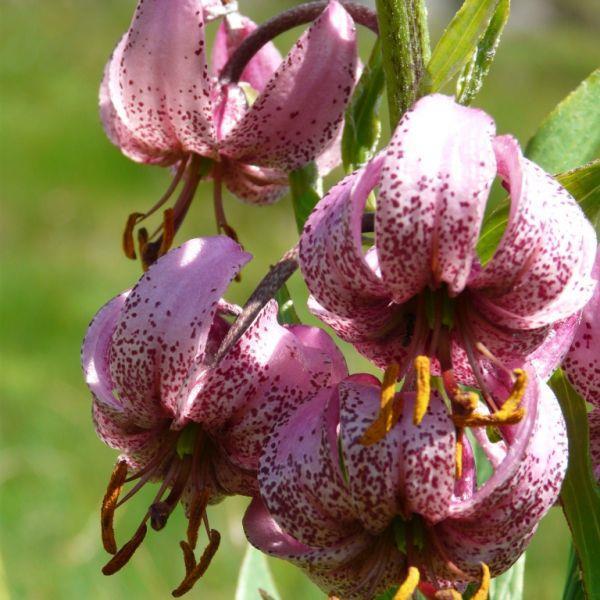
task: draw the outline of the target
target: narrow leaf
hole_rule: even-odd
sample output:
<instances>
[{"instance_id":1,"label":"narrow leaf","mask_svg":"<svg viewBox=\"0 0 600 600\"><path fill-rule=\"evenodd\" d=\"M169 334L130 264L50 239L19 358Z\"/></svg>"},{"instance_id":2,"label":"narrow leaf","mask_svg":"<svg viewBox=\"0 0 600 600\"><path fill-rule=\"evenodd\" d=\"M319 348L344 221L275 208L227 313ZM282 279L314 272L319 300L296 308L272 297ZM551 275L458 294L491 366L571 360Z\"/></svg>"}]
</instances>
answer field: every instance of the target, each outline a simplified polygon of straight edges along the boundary
<instances>
[{"instance_id":1,"label":"narrow leaf","mask_svg":"<svg viewBox=\"0 0 600 600\"><path fill-rule=\"evenodd\" d=\"M431 93L439 90L455 76L465 65L473 55L481 38L486 32L500 0L466 0L446 29L437 45L427 66L427 77L423 80L422 89L423 93Z\"/></svg>"},{"instance_id":2,"label":"narrow leaf","mask_svg":"<svg viewBox=\"0 0 600 600\"><path fill-rule=\"evenodd\" d=\"M342 141L342 155L345 172L350 172L369 161L375 153L381 134L381 121L379 117L379 112L385 84L381 49L379 39L374 47L369 61L362 74L351 101L346 111L345 124Z\"/></svg>"},{"instance_id":3,"label":"narrow leaf","mask_svg":"<svg viewBox=\"0 0 600 600\"><path fill-rule=\"evenodd\" d=\"M600 543L600 490L593 477L589 447L589 432L586 402L576 393L562 372L558 370L550 380L550 384L560 403L567 426L569 445L569 465L561 493L562 507L572 534L573 543L578 556L583 576L583 585L587 598L597 598L600 587Z\"/></svg>"},{"instance_id":4,"label":"narrow leaf","mask_svg":"<svg viewBox=\"0 0 600 600\"><path fill-rule=\"evenodd\" d=\"M600 69L597 69L575 90L561 102L543 123L528 145L526 155L549 172L562 172L575 168L600 156Z\"/></svg>"},{"instance_id":5,"label":"narrow leaf","mask_svg":"<svg viewBox=\"0 0 600 600\"><path fill-rule=\"evenodd\" d=\"M321 198L323 193L322 186L322 180L319 175L316 163L312 162L304 167L290 173L289 177L290 189L298 231L301 233L308 217Z\"/></svg>"},{"instance_id":6,"label":"narrow leaf","mask_svg":"<svg viewBox=\"0 0 600 600\"><path fill-rule=\"evenodd\" d=\"M268 598L274 600L282 600L277 590L271 573L268 566L266 556L248 544L239 575L235 598L235 600L261 600L261 598Z\"/></svg>"},{"instance_id":7,"label":"narrow leaf","mask_svg":"<svg viewBox=\"0 0 600 600\"><path fill-rule=\"evenodd\" d=\"M569 561L567 574L567 578L563 595L563 600L585 600L585 595L582 583L581 570L577 556L572 545L571 546L569 556Z\"/></svg>"},{"instance_id":8,"label":"narrow leaf","mask_svg":"<svg viewBox=\"0 0 600 600\"><path fill-rule=\"evenodd\" d=\"M510 14L510 0L500 0L489 24L484 34L480 40L471 59L464 67L457 81L456 99L459 103L468 105L479 92L494 60L501 36Z\"/></svg>"},{"instance_id":9,"label":"narrow leaf","mask_svg":"<svg viewBox=\"0 0 600 600\"><path fill-rule=\"evenodd\" d=\"M523 599L525 567L526 556L524 553L513 566L507 571L492 580L490 588L489 600L519 600Z\"/></svg>"},{"instance_id":10,"label":"narrow leaf","mask_svg":"<svg viewBox=\"0 0 600 600\"><path fill-rule=\"evenodd\" d=\"M557 175L555 179L573 196L595 228L600 234L600 159L579 168ZM477 246L477 252L483 266L491 259L502 237L508 221L510 209L510 200L506 197L484 220Z\"/></svg>"}]
</instances>

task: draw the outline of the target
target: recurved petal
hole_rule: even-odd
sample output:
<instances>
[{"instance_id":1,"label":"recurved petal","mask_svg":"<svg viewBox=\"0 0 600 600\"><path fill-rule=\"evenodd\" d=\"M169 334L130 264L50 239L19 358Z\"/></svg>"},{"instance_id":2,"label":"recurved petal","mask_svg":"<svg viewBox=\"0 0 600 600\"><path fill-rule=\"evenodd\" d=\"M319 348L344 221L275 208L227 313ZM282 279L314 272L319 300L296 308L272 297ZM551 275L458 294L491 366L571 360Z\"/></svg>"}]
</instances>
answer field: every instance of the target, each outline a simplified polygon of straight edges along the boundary
<instances>
[{"instance_id":1,"label":"recurved petal","mask_svg":"<svg viewBox=\"0 0 600 600\"><path fill-rule=\"evenodd\" d=\"M212 326L220 298L237 272L251 257L227 236L191 240L159 259L144 275L129 295L122 311L112 339L109 355L111 379L121 403L134 416L140 427L156 422L157 417L183 418L189 411L189 403L195 399L191 394L197 373L201 368L208 336Z\"/></svg>"},{"instance_id":2,"label":"recurved petal","mask_svg":"<svg viewBox=\"0 0 600 600\"><path fill-rule=\"evenodd\" d=\"M206 62L203 5L202 0L145 0L138 3L129 31L115 52L111 61L108 80L110 98L120 121L138 142L151 149L153 154L162 157L163 164L173 163L186 153L193 152L202 155L214 154L215 136L212 120L212 102L213 86Z\"/></svg>"},{"instance_id":3,"label":"recurved petal","mask_svg":"<svg viewBox=\"0 0 600 600\"><path fill-rule=\"evenodd\" d=\"M195 411L190 415L193 419L203 422L215 435L231 462L249 470L257 470L259 457L267 437L283 412L291 411L323 387L334 385L348 374L343 356L326 333L316 328L301 326L291 328L283 327L277 323L277 305L272 301L237 345L207 377L199 393Z\"/></svg>"},{"instance_id":4,"label":"recurved petal","mask_svg":"<svg viewBox=\"0 0 600 600\"><path fill-rule=\"evenodd\" d=\"M350 319L358 330L362 323L366 332L373 333L386 324L391 315L389 295L381 280L375 260L376 256L372 254L370 263L362 248L362 218L368 194L378 185L382 160L376 159L332 188L320 202L308 219L301 237L299 248L300 265L306 283L314 298L322 308L344 319Z\"/></svg>"},{"instance_id":5,"label":"recurved petal","mask_svg":"<svg viewBox=\"0 0 600 600\"><path fill-rule=\"evenodd\" d=\"M450 518L436 526L435 534L443 554L467 573L478 575L481 561L488 564L494 576L509 568L525 547L542 517L556 503L567 465L567 442L565 426L558 402L547 385L534 377L522 404L527 412L522 422L514 427L514 436L504 459L492 476L469 500L452 503Z\"/></svg>"},{"instance_id":6,"label":"recurved petal","mask_svg":"<svg viewBox=\"0 0 600 600\"><path fill-rule=\"evenodd\" d=\"M477 290L477 303L495 322L516 329L535 329L567 318L582 308L591 296L595 283L591 276L596 250L596 237L593 229L574 199L549 175L523 156L516 140L508 135L495 138L494 147L498 164L498 173L510 190L511 206L508 225L493 258L469 283L469 287Z\"/></svg>"},{"instance_id":7,"label":"recurved petal","mask_svg":"<svg viewBox=\"0 0 600 600\"><path fill-rule=\"evenodd\" d=\"M231 158L247 163L290 171L305 165L321 153L336 136L349 98L354 85L357 57L355 27L351 18L338 1L331 0L324 11L297 43L267 84L263 92L238 125L223 143L222 152Z\"/></svg>"},{"instance_id":8,"label":"recurved petal","mask_svg":"<svg viewBox=\"0 0 600 600\"><path fill-rule=\"evenodd\" d=\"M564 367L568 377L575 389L582 397L595 406L597 413L600 408L600 248L597 252L593 273L593 277L596 281L595 289L592 297L582 312L581 320L575 334L575 338L564 363Z\"/></svg>"},{"instance_id":9,"label":"recurved petal","mask_svg":"<svg viewBox=\"0 0 600 600\"><path fill-rule=\"evenodd\" d=\"M496 168L492 144L495 128L492 119L482 111L457 105L451 97L433 95L421 99L401 120L385 153L375 225L378 252L383 279L393 294L395 302L403 302L422 290L433 279L437 283L447 283L450 294L455 295L462 291L470 273L481 223Z\"/></svg>"},{"instance_id":10,"label":"recurved petal","mask_svg":"<svg viewBox=\"0 0 600 600\"><path fill-rule=\"evenodd\" d=\"M240 45L258 26L248 17L238 14L232 14L221 22L214 41L211 59L213 73L219 75L231 56ZM282 56L271 41L260 49L250 61L242 73L239 81L247 83L255 90L259 92L263 91L267 83L282 61Z\"/></svg>"},{"instance_id":11,"label":"recurved petal","mask_svg":"<svg viewBox=\"0 0 600 600\"><path fill-rule=\"evenodd\" d=\"M433 392L429 409L420 425L416 426L412 422L415 396L412 392L402 393L402 416L398 423L383 440L370 446L364 446L358 442L366 430L375 419L379 411L381 387L372 381L358 381L351 378L340 384L340 416L342 449L350 492L361 520L369 531L376 534L389 525L395 515L418 513L432 522L437 522L447 515L455 484L455 429L444 404L437 392Z\"/></svg>"},{"instance_id":12,"label":"recurved petal","mask_svg":"<svg viewBox=\"0 0 600 600\"><path fill-rule=\"evenodd\" d=\"M264 448L260 461L258 476L260 491L269 511L282 529L303 544L322 547L341 544L345 538L362 530L360 523L356 520L355 511L344 480L339 461L337 431L339 415L338 393L336 388L328 388L321 391L301 405L296 411L286 414L274 428Z\"/></svg>"},{"instance_id":13,"label":"recurved petal","mask_svg":"<svg viewBox=\"0 0 600 600\"><path fill-rule=\"evenodd\" d=\"M286 175L280 170L254 166L230 160L223 161L224 169L223 176L225 185L231 193L242 200L255 205L268 205L274 203L287 193L288 187L288 181Z\"/></svg>"}]
</instances>

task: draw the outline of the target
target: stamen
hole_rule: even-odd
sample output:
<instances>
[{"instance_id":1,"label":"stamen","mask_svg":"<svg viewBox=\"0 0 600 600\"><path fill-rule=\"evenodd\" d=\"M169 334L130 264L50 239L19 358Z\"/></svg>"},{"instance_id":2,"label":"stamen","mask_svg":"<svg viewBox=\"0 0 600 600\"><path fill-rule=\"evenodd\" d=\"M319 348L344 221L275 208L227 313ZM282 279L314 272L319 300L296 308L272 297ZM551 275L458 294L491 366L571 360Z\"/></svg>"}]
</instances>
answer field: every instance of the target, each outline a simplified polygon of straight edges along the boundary
<instances>
[{"instance_id":1,"label":"stamen","mask_svg":"<svg viewBox=\"0 0 600 600\"><path fill-rule=\"evenodd\" d=\"M208 502L209 496L208 490L204 490L200 495L196 496L190 509L190 513L187 532L187 542L192 549L195 549L197 542L199 529L202 523L203 517L205 513Z\"/></svg>"},{"instance_id":2,"label":"stamen","mask_svg":"<svg viewBox=\"0 0 600 600\"><path fill-rule=\"evenodd\" d=\"M464 430L460 428L457 428L456 437L455 459L456 463L455 474L455 478L458 480L462 478L463 468L463 451L464 439L463 441Z\"/></svg>"},{"instance_id":3,"label":"stamen","mask_svg":"<svg viewBox=\"0 0 600 600\"><path fill-rule=\"evenodd\" d=\"M135 248L133 236L133 232L139 220L144 217L144 213L132 213L128 217L122 238L122 245L125 256L134 261L136 258Z\"/></svg>"},{"instance_id":4,"label":"stamen","mask_svg":"<svg viewBox=\"0 0 600 600\"><path fill-rule=\"evenodd\" d=\"M434 598L437 600L462 600L462 595L457 590L449 588L451 589L438 590L435 594Z\"/></svg>"},{"instance_id":5,"label":"stamen","mask_svg":"<svg viewBox=\"0 0 600 600\"><path fill-rule=\"evenodd\" d=\"M223 233L238 243L238 236L235 230L229 225L224 211L222 191L222 165L216 164L213 169L213 201L217 230L218 234Z\"/></svg>"},{"instance_id":6,"label":"stamen","mask_svg":"<svg viewBox=\"0 0 600 600\"><path fill-rule=\"evenodd\" d=\"M179 470L168 497L164 501L153 503L150 508L151 525L154 530L159 531L165 527L168 519L175 508L184 490L188 480L191 466L191 460L187 457L179 466Z\"/></svg>"},{"instance_id":7,"label":"stamen","mask_svg":"<svg viewBox=\"0 0 600 600\"><path fill-rule=\"evenodd\" d=\"M144 521L138 529L130 541L126 543L110 561L103 567L102 572L103 574L108 576L113 574L120 570L127 563L144 540L147 532L147 527Z\"/></svg>"},{"instance_id":8,"label":"stamen","mask_svg":"<svg viewBox=\"0 0 600 600\"><path fill-rule=\"evenodd\" d=\"M146 259L147 250L149 246L149 236L148 232L146 228L142 228L138 230L138 243L139 251L141 258L143 270L147 271L149 264Z\"/></svg>"},{"instance_id":9,"label":"stamen","mask_svg":"<svg viewBox=\"0 0 600 600\"><path fill-rule=\"evenodd\" d=\"M417 356L414 362L414 366L416 374L416 397L413 418L413 422L415 426L419 426L425 415L430 402L431 389L430 384L430 359L426 356Z\"/></svg>"},{"instance_id":10,"label":"stamen","mask_svg":"<svg viewBox=\"0 0 600 600\"><path fill-rule=\"evenodd\" d=\"M476 342L475 345L476 350L491 362L503 371L509 375L511 375L511 371L481 342Z\"/></svg>"},{"instance_id":11,"label":"stamen","mask_svg":"<svg viewBox=\"0 0 600 600\"><path fill-rule=\"evenodd\" d=\"M117 507L118 499L126 479L128 467L126 461L120 460L115 466L111 475L102 504L101 513L101 531L103 546L108 553L113 554L117 554L117 547L114 530L114 515Z\"/></svg>"},{"instance_id":12,"label":"stamen","mask_svg":"<svg viewBox=\"0 0 600 600\"><path fill-rule=\"evenodd\" d=\"M393 600L410 600L417 588L420 580L420 574L418 569L410 565L406 578L397 591Z\"/></svg>"},{"instance_id":13,"label":"stamen","mask_svg":"<svg viewBox=\"0 0 600 600\"><path fill-rule=\"evenodd\" d=\"M194 567L186 576L178 588L171 593L175 597L180 597L192 589L196 582L204 575L216 553L220 544L220 536L219 532L215 530L211 530L209 543L202 555L199 561Z\"/></svg>"},{"instance_id":14,"label":"stamen","mask_svg":"<svg viewBox=\"0 0 600 600\"><path fill-rule=\"evenodd\" d=\"M173 208L165 209L163 216L163 233L160 247L158 251L158 257L165 255L171 247L174 240L176 231L175 232L174 212Z\"/></svg>"},{"instance_id":15,"label":"stamen","mask_svg":"<svg viewBox=\"0 0 600 600\"><path fill-rule=\"evenodd\" d=\"M398 363L392 362L385 371L381 388L380 405L380 410L378 416L365 432L359 441L362 445L369 446L374 444L383 439L396 424L402 413L402 406L401 397L396 398L396 382L400 373L400 369Z\"/></svg>"},{"instance_id":16,"label":"stamen","mask_svg":"<svg viewBox=\"0 0 600 600\"><path fill-rule=\"evenodd\" d=\"M513 372L515 379L511 393L500 409L491 414L487 415L474 412L466 415L462 415L454 414L452 417L457 427L483 427L499 425L513 425L519 423L525 415L525 409L519 406L525 393L527 385L527 375L525 371L521 369L515 369Z\"/></svg>"},{"instance_id":17,"label":"stamen","mask_svg":"<svg viewBox=\"0 0 600 600\"><path fill-rule=\"evenodd\" d=\"M186 579L195 567L196 563L195 558L192 547L185 541L181 541L180 544L183 554L186 573Z\"/></svg>"},{"instance_id":18,"label":"stamen","mask_svg":"<svg viewBox=\"0 0 600 600\"><path fill-rule=\"evenodd\" d=\"M472 600L487 600L489 594L490 582L491 580L489 567L485 563L481 563L482 577L479 589L475 593L472 597Z\"/></svg>"}]
</instances>

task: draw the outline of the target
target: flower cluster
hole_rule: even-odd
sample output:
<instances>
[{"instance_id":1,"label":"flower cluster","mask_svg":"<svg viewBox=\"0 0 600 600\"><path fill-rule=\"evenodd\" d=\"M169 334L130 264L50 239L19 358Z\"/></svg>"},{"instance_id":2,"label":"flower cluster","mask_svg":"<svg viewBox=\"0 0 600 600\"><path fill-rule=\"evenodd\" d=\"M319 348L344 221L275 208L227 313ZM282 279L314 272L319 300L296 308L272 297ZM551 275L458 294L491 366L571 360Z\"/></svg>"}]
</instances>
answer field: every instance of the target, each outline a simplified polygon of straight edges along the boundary
<instances>
[{"instance_id":1,"label":"flower cluster","mask_svg":"<svg viewBox=\"0 0 600 600\"><path fill-rule=\"evenodd\" d=\"M132 24L108 62L100 94L101 115L109 138L132 160L174 168L174 184L152 210L130 216L124 238L126 252L134 257L133 232L138 223L163 205L181 182L186 181L156 240L138 232L145 273L134 287L106 303L90 324L82 349L83 371L93 397L93 420L100 439L120 452L101 509L102 542L111 557L103 572L112 575L129 561L151 528L159 532L180 503L189 522L181 547L186 572L173 595L186 594L205 572L219 546L220 534L209 525L208 506L236 493L253 498L244 518L244 532L254 547L300 566L327 594L345 599L371 599L394 587L396 600L409 599L418 587L428 598L456 598L472 582L477 600L486 598L491 578L507 570L525 549L541 518L557 500L567 465L567 439L562 413L546 379L563 362L573 385L595 406L590 416L593 460L600 478L598 316L600 260L595 234L574 199L553 178L524 157L514 137L497 135L491 117L438 94L422 98L404 115L385 150L329 190L307 220L297 251L312 312L383 371L382 381L369 374L351 374L333 339L320 328L279 324L277 303L270 299L241 333L229 339L243 309L222 299L229 285L251 257L230 235L190 240L168 251L202 176L213 177L219 227L231 235L220 206L221 183L247 202L268 203L285 193L287 173L314 160L326 172L338 163L341 125L357 72L355 22L341 3L331 0L284 61L270 41L247 60L240 83L219 79L229 61L257 27L230 2L191 0L140 0ZM492 258L483 264L476 247L494 178L498 177L510 196L510 219ZM118 545L113 525L115 510L150 482L158 489L129 542ZM209 68L204 24L220 18ZM204 550L196 556L201 527L207 532ZM369 213L366 201L376 192L376 209Z\"/></svg>"}]
</instances>

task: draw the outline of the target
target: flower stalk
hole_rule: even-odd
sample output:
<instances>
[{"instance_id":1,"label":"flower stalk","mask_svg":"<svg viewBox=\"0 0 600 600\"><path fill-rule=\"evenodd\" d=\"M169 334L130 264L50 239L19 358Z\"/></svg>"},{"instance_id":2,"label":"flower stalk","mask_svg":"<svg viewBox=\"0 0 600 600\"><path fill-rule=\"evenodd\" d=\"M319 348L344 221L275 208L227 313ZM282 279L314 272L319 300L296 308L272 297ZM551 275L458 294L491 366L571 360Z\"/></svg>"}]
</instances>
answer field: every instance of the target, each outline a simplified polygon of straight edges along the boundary
<instances>
[{"instance_id":1,"label":"flower stalk","mask_svg":"<svg viewBox=\"0 0 600 600\"><path fill-rule=\"evenodd\" d=\"M384 69L386 80L391 128L395 128L401 117L418 98L419 83L425 71L425 67L430 54L426 7L423 0L377 0L376 3L382 48Z\"/></svg>"}]
</instances>

